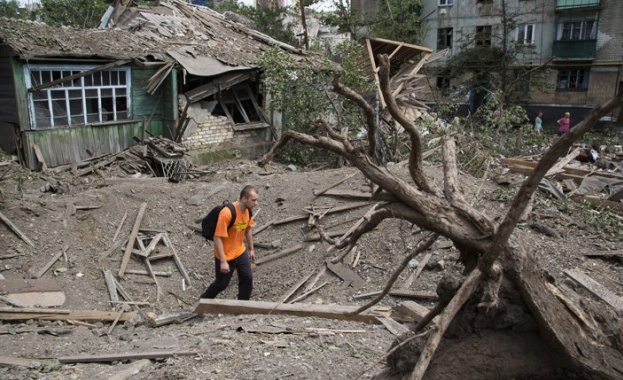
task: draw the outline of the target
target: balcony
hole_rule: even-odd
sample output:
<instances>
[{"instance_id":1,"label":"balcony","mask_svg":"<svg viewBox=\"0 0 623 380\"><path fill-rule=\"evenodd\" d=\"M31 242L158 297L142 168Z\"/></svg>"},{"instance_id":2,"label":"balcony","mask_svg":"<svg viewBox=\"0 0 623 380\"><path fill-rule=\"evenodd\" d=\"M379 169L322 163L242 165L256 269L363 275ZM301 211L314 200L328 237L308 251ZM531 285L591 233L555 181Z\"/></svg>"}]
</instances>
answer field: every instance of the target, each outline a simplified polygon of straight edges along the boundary
<instances>
[{"instance_id":1,"label":"balcony","mask_svg":"<svg viewBox=\"0 0 623 380\"><path fill-rule=\"evenodd\" d=\"M600 0L556 0L556 11L563 10L582 8L591 8L600 7Z\"/></svg>"},{"instance_id":2,"label":"balcony","mask_svg":"<svg viewBox=\"0 0 623 380\"><path fill-rule=\"evenodd\" d=\"M553 60L594 60L596 51L596 46L597 40L561 40L557 41L554 41L552 52Z\"/></svg>"}]
</instances>

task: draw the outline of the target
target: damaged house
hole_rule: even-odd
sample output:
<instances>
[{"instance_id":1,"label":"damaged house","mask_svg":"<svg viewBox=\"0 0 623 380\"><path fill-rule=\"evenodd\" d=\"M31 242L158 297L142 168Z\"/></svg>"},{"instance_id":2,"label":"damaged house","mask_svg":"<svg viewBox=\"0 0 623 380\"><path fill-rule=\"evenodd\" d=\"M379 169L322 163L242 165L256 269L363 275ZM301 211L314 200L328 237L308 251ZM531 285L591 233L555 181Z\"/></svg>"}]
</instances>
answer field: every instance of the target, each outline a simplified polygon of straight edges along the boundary
<instances>
[{"instance_id":1,"label":"damaged house","mask_svg":"<svg viewBox=\"0 0 623 380\"><path fill-rule=\"evenodd\" d=\"M162 1L159 6L129 6L129 0L118 0L103 17L100 29L80 30L53 27L40 23L3 19L0 26L0 148L18 155L25 166L35 170L42 161L49 167L78 163L96 156L120 152L132 146L145 137L161 135L184 144L190 149L242 146L258 146L262 148L279 134L280 116L264 111L267 99L262 95L257 59L262 52L277 45L291 54L297 63L306 59L304 53L205 7L196 7L180 0Z\"/></svg>"}]
</instances>

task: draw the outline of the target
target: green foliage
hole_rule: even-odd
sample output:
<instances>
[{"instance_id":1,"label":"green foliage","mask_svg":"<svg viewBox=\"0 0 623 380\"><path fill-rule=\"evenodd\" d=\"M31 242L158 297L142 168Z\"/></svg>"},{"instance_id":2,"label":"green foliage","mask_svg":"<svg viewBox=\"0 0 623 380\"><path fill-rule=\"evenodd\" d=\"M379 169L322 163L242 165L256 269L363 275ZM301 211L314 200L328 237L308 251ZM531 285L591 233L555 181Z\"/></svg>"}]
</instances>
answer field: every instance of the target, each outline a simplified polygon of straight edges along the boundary
<instances>
[{"instance_id":1,"label":"green foliage","mask_svg":"<svg viewBox=\"0 0 623 380\"><path fill-rule=\"evenodd\" d=\"M316 122L320 117L331 123L338 133L342 127L348 126L350 131L356 134L364 124L361 113L352 103L341 101L334 93L330 92L332 79L338 67L327 61L326 68L314 68L295 64L291 57L280 49L275 48L266 52L259 58L258 63L262 71L263 82L266 91L270 96L270 107L283 113L284 129L290 129L309 134L325 134L324 130L318 128ZM372 85L362 70L361 60L364 55L361 45L348 41L334 49L342 61L343 66L349 70L340 71L342 83L359 92L366 92L372 90ZM279 152L282 160L305 165L317 161L329 162L335 158L311 146L290 143Z\"/></svg>"},{"instance_id":2,"label":"green foliage","mask_svg":"<svg viewBox=\"0 0 623 380\"><path fill-rule=\"evenodd\" d=\"M35 14L24 8L20 9L19 5L16 0L0 0L0 17L4 17L16 19L30 20L34 20Z\"/></svg>"},{"instance_id":3,"label":"green foliage","mask_svg":"<svg viewBox=\"0 0 623 380\"><path fill-rule=\"evenodd\" d=\"M258 8L244 5L239 3L235 0L226 0L221 3L214 5L214 9L222 13L226 11L233 12L243 16L254 22L257 30L270 36L280 41L294 46L298 45L298 41L295 36L293 23L285 23L288 9L284 7L275 6L274 8Z\"/></svg>"},{"instance_id":4,"label":"green foliage","mask_svg":"<svg viewBox=\"0 0 623 380\"><path fill-rule=\"evenodd\" d=\"M109 6L102 0L41 0L41 7L38 12L42 21L50 25L57 26L69 26L84 29L97 27L101 18Z\"/></svg>"},{"instance_id":5,"label":"green foliage","mask_svg":"<svg viewBox=\"0 0 623 380\"><path fill-rule=\"evenodd\" d=\"M422 8L421 0L378 0L379 11L365 14L363 18L359 20L355 11L351 6L351 2L347 0L334 0L333 5L337 10L322 17L322 21L328 25L337 26L340 32L350 32L353 39L358 40L365 36L369 36L416 44L420 43L422 36L422 25L420 20Z\"/></svg>"}]
</instances>

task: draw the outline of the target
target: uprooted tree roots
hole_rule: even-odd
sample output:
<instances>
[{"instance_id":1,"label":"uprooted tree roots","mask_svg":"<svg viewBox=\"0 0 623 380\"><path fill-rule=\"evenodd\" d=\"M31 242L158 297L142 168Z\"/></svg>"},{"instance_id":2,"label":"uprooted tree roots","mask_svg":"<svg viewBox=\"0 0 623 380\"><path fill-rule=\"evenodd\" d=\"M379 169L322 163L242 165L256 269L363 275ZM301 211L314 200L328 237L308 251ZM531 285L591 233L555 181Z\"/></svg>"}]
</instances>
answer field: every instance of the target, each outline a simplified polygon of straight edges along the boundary
<instances>
[{"instance_id":1,"label":"uprooted tree roots","mask_svg":"<svg viewBox=\"0 0 623 380\"><path fill-rule=\"evenodd\" d=\"M505 218L499 225L471 206L461 193L457 170L455 140L452 135L442 136L444 177L441 189L424 171L420 133L413 122L405 117L392 95L389 82L389 58L381 54L378 58L380 88L390 116L405 129L410 139L411 147L408 168L412 184L397 177L386 168L375 163L373 158L376 130L374 111L363 97L334 80L334 91L357 104L365 115L369 147L367 152L358 148L326 121L320 119L317 124L325 130L326 136L306 134L287 130L261 161L260 166L271 160L277 150L290 140L328 150L346 159L379 188L372 197L379 202L343 236L335 240L328 237L317 220L317 227L323 239L346 252L335 259L340 261L355 245L360 237L387 218L398 218L408 221L433 234L409 258L425 250L439 234L452 241L460 253L466 276L459 281L442 282L439 287L444 289L440 302L412 333L401 338L388 356L388 369L376 378L391 378L432 379L575 378L623 379L623 329L613 322L616 316L592 306L589 301L580 302L551 283L551 278L539 268L534 257L517 242L509 242L511 235L541 179L561 154L578 138L592 127L599 118L623 102L623 93L597 107L568 133L554 143L522 186L513 200ZM407 262L406 258L385 287L387 292ZM447 363L459 364L460 372L452 372ZM377 298L357 311L366 310L381 298Z\"/></svg>"}]
</instances>

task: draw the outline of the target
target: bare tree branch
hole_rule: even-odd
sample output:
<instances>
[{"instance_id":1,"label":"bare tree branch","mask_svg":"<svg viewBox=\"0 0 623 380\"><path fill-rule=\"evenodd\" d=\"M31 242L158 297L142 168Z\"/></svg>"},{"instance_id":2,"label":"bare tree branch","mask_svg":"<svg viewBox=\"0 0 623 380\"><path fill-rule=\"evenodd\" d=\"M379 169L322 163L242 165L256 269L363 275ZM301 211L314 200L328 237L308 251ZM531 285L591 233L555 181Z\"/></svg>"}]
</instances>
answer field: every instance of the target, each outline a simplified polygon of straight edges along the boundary
<instances>
[{"instance_id":1,"label":"bare tree branch","mask_svg":"<svg viewBox=\"0 0 623 380\"><path fill-rule=\"evenodd\" d=\"M375 113L373 109L362 96L351 89L343 85L339 80L339 76L336 75L333 80L334 91L344 96L358 105L365 115L367 134L369 147L368 154L371 158L375 156L376 148L376 138L375 140L376 130Z\"/></svg>"},{"instance_id":2,"label":"bare tree branch","mask_svg":"<svg viewBox=\"0 0 623 380\"><path fill-rule=\"evenodd\" d=\"M391 92L389 74L389 58L386 54L377 56L380 63L379 70L379 85L388 110L391 115L407 132L411 139L411 151L409 159L409 171L414 182L419 188L428 193L438 195L439 191L434 185L432 181L425 174L423 168L423 160L421 146L421 138L419 132L413 123L407 119L399 108Z\"/></svg>"}]
</instances>

